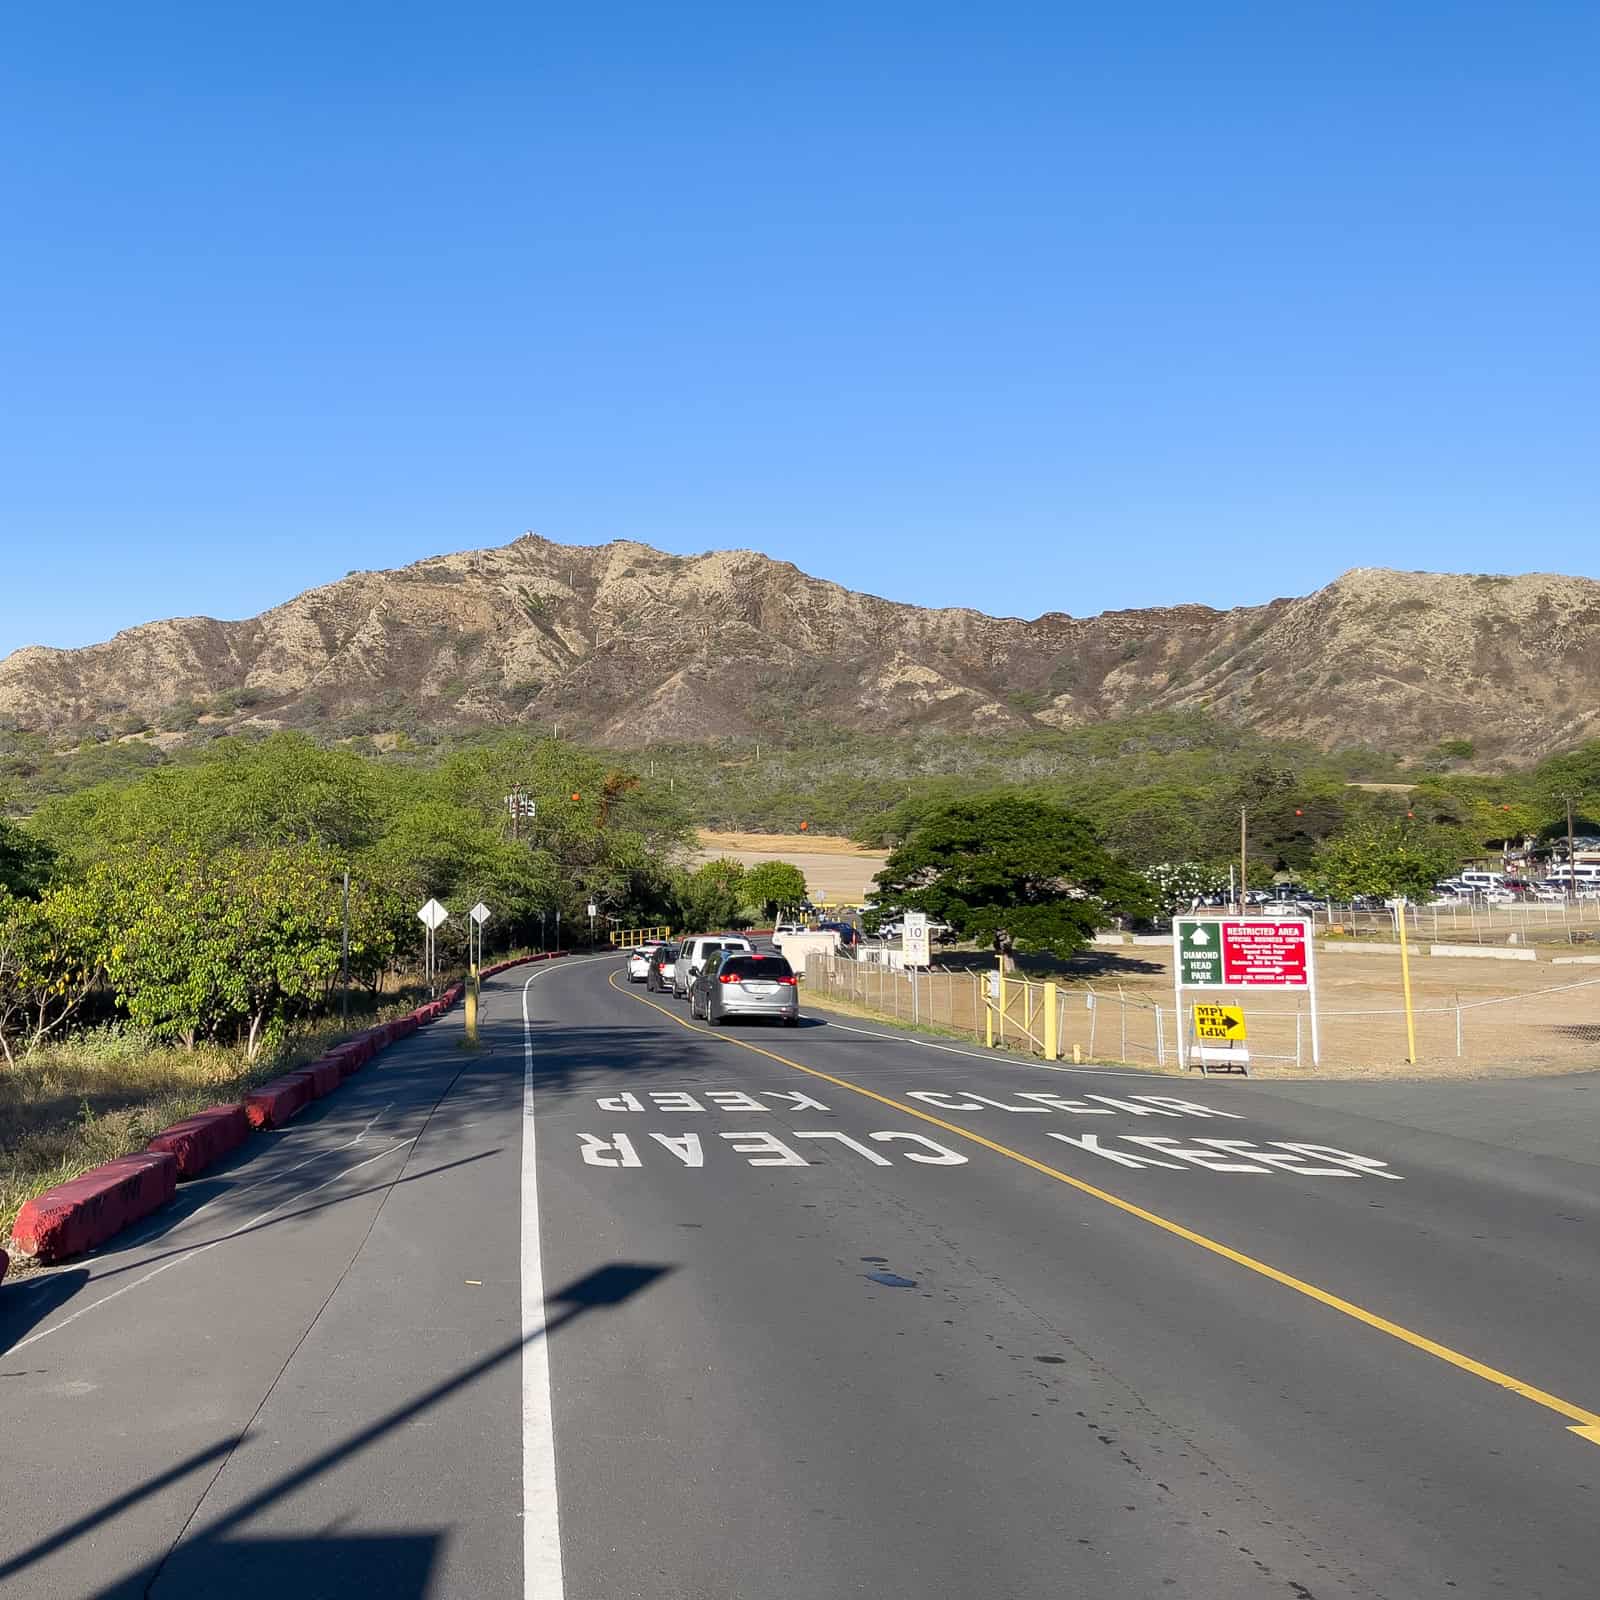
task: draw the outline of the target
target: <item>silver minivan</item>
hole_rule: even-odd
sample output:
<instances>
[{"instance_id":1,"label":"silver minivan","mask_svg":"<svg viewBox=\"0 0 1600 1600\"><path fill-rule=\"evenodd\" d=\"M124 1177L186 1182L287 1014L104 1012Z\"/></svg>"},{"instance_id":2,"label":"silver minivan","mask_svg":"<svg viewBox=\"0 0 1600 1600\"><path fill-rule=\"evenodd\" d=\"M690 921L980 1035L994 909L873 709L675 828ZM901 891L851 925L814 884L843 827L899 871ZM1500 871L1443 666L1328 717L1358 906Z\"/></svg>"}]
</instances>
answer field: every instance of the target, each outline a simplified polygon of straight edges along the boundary
<instances>
[{"instance_id":1,"label":"silver minivan","mask_svg":"<svg viewBox=\"0 0 1600 1600\"><path fill-rule=\"evenodd\" d=\"M674 966L672 989L675 997L689 997L692 985L711 955L725 950L749 953L754 949L751 942L741 936L721 934L691 936L682 940Z\"/></svg>"},{"instance_id":2,"label":"silver minivan","mask_svg":"<svg viewBox=\"0 0 1600 1600\"><path fill-rule=\"evenodd\" d=\"M702 1017L714 1025L739 1017L767 1017L794 1027L798 1022L798 983L792 967L781 954L722 952L711 954L689 993L691 1016Z\"/></svg>"}]
</instances>

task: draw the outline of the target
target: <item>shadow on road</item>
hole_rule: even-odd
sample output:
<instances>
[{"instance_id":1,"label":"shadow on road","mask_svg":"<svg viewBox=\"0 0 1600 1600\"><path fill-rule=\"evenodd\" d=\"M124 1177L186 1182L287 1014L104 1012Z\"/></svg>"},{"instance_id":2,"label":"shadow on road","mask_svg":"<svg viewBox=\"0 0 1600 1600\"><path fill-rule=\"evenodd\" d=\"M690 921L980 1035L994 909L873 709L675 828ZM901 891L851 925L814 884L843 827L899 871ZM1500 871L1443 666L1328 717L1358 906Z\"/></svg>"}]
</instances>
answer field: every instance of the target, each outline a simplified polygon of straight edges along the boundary
<instances>
[{"instance_id":1,"label":"shadow on road","mask_svg":"<svg viewBox=\"0 0 1600 1600\"><path fill-rule=\"evenodd\" d=\"M73 1276L76 1282L52 1303L52 1310L90 1282L96 1285L128 1272L145 1270L160 1262L210 1248L370 1195L375 1194L481 1161L500 1153L500 1146L394 1179L373 1184L284 1212L271 1207L274 1214L241 1227L228 1227L222 1218L220 1231L209 1235L202 1233L170 1249L139 1255L137 1259L95 1273L91 1281L87 1268L80 1268L52 1275L46 1283ZM0 1314L0 1355L21 1340L28 1328L13 1329L9 1316ZM166 1226L152 1230L145 1236L152 1240L159 1239L192 1216L192 1211ZM369 1158L363 1154L359 1159L363 1163Z\"/></svg>"},{"instance_id":2,"label":"shadow on road","mask_svg":"<svg viewBox=\"0 0 1600 1600\"><path fill-rule=\"evenodd\" d=\"M88 1269L78 1266L39 1276L14 1284L0 1293L0 1355L11 1349L38 1323L73 1297L89 1279ZM25 1372L0 1371L0 1379L25 1376Z\"/></svg>"},{"instance_id":3,"label":"shadow on road","mask_svg":"<svg viewBox=\"0 0 1600 1600\"><path fill-rule=\"evenodd\" d=\"M612 1263L589 1272L547 1297L544 1326L507 1342L259 1490L180 1541L162 1557L124 1575L95 1593L94 1600L142 1600L146 1597L210 1597L299 1596L411 1599L426 1594L443 1535L437 1530L411 1529L391 1534L351 1534L334 1527L312 1536L241 1538L237 1532L254 1517L316 1483L327 1472L413 1422L503 1364L518 1357L528 1344L567 1329L587 1313L619 1307L675 1270L670 1264ZM234 1451L249 1446L249 1432L239 1439L226 1439L178 1464L159 1477L100 1506L0 1565L0 1583L13 1579L65 1545L95 1532L130 1506L214 1460L219 1464L199 1498L198 1513Z\"/></svg>"}]
</instances>

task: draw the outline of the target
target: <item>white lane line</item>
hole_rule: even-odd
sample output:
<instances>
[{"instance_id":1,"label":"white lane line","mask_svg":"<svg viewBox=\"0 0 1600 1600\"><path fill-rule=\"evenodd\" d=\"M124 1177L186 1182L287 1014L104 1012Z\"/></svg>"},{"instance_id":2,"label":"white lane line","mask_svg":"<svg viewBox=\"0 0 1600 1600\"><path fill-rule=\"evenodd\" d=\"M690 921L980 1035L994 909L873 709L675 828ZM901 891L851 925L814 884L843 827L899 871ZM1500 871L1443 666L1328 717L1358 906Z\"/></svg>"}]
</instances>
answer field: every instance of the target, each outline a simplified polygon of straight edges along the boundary
<instances>
[{"instance_id":1,"label":"white lane line","mask_svg":"<svg viewBox=\"0 0 1600 1600\"><path fill-rule=\"evenodd\" d=\"M1013 1058L1002 1054L962 1049L903 1034L889 1034L853 1027L827 1019L820 1019L827 1028L835 1028L873 1038L892 1042L914 1044L922 1047L981 1060L991 1064L1007 1065L1073 1074L1140 1078L1147 1080L1157 1080L1171 1075L1128 1069L1101 1069L1078 1066L1063 1066Z\"/></svg>"},{"instance_id":2,"label":"white lane line","mask_svg":"<svg viewBox=\"0 0 1600 1600\"><path fill-rule=\"evenodd\" d=\"M564 1587L554 1446L553 1404L545 1324L545 1306L538 1197L536 1123L533 1092L534 1054L527 989L540 972L525 980L522 993L525 1062L522 1119L521 1214L522 1446L523 1600L563 1600Z\"/></svg>"},{"instance_id":3,"label":"white lane line","mask_svg":"<svg viewBox=\"0 0 1600 1600\"><path fill-rule=\"evenodd\" d=\"M227 1233L168 1260L158 1267L11 1346L10 1351L20 1350L69 1326L81 1318L151 1281L165 1272L250 1231L287 1205L310 1196L413 1142L408 1138L390 1146L365 1160L342 1169L326 1181L311 1188L300 1190Z\"/></svg>"}]
</instances>

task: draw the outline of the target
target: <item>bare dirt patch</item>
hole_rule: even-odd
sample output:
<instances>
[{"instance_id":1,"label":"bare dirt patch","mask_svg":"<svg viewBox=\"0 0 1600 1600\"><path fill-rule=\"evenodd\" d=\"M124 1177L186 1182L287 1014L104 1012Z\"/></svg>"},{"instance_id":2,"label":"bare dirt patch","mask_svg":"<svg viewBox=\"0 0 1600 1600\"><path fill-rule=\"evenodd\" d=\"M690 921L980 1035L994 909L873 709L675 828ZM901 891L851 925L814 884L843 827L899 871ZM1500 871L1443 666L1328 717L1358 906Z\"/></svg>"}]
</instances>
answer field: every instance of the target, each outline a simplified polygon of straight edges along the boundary
<instances>
[{"instance_id":1,"label":"bare dirt patch","mask_svg":"<svg viewBox=\"0 0 1600 1600\"><path fill-rule=\"evenodd\" d=\"M811 897L835 904L856 905L872 896L872 880L887 859L887 852L866 850L848 839L815 834L770 834L700 830L699 847L693 859L696 864L724 856L749 867L776 860L792 863L804 873Z\"/></svg>"},{"instance_id":2,"label":"bare dirt patch","mask_svg":"<svg viewBox=\"0 0 1600 1600\"><path fill-rule=\"evenodd\" d=\"M1253 1075L1262 1077L1453 1078L1558 1074L1600 1069L1600 976L1593 968L1418 956L1412 962L1417 1061L1410 1063L1397 952L1319 952L1321 1064L1313 1075L1309 1008L1303 995L1227 991L1198 997L1244 1006ZM1059 1044L1066 1059L1076 1044L1086 1060L1115 1060L1153 1070L1161 1058L1176 1071L1170 950L1164 946L1099 947L1067 963L1025 960L1031 989L1008 983L1005 1039L1022 1045L1041 1034L1042 978L1059 985ZM984 981L993 961L981 953L950 953L939 964L955 970L925 974L914 998L902 976L852 963L838 963L832 984L819 972L810 997L818 1004L843 1006L906 1023L914 1018L981 1040L985 1024Z\"/></svg>"}]
</instances>

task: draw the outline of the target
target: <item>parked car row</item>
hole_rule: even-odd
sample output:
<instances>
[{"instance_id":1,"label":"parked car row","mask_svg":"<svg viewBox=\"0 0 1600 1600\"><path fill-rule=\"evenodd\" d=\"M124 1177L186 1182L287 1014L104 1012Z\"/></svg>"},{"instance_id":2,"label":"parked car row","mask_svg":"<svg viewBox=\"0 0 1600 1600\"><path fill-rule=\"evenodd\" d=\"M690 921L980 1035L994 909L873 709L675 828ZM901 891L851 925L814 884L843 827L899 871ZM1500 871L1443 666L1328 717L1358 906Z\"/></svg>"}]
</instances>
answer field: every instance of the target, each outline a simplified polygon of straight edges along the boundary
<instances>
[{"instance_id":1,"label":"parked car row","mask_svg":"<svg viewBox=\"0 0 1600 1600\"><path fill-rule=\"evenodd\" d=\"M793 969L781 953L758 951L747 937L731 934L696 935L634 949L627 956L629 981L643 982L647 990L688 1000L690 1015L717 1025L739 1018L768 1018L790 1027L799 1024L798 982Z\"/></svg>"}]
</instances>

